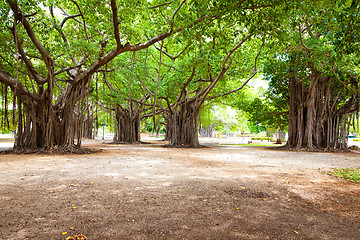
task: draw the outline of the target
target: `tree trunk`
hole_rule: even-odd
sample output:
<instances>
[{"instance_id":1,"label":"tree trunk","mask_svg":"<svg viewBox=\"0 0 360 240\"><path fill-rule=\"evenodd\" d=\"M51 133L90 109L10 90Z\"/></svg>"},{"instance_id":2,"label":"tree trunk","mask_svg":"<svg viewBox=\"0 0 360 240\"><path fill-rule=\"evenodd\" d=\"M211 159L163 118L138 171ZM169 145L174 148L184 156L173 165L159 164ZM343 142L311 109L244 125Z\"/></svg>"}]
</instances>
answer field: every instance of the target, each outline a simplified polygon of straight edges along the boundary
<instances>
[{"instance_id":1,"label":"tree trunk","mask_svg":"<svg viewBox=\"0 0 360 240\"><path fill-rule=\"evenodd\" d=\"M166 125L165 140L170 141L171 141L173 133L173 128L172 123L173 125L172 116L173 115L169 114L167 115L166 115L165 119L166 121Z\"/></svg>"},{"instance_id":2,"label":"tree trunk","mask_svg":"<svg viewBox=\"0 0 360 240\"><path fill-rule=\"evenodd\" d=\"M347 119L347 114L358 110L358 90L353 94L351 98L346 100L346 103L338 104L338 100L341 90L337 89L338 93L338 97L330 96L335 92L331 77L321 77L320 73L316 73L312 79L309 87L304 87L304 83L295 79L290 80L289 94L290 92L289 123L288 129L289 137L287 144L289 148L298 150L303 149L312 151L315 150L334 150L336 149L347 150L347 127L349 123Z\"/></svg>"},{"instance_id":3,"label":"tree trunk","mask_svg":"<svg viewBox=\"0 0 360 240\"><path fill-rule=\"evenodd\" d=\"M115 108L115 131L114 142L119 143L135 143L140 142L140 116L141 115L137 114L135 116L131 116L130 112L126 109L124 109L119 106Z\"/></svg>"},{"instance_id":4,"label":"tree trunk","mask_svg":"<svg viewBox=\"0 0 360 240\"><path fill-rule=\"evenodd\" d=\"M51 104L48 99L44 98L36 100L30 98L25 95L17 94L17 102L18 120L17 118L18 124L16 137L15 139L14 150L19 152L28 151L35 151L49 149L52 145L52 139L47 138L47 132L49 128L52 128L52 124L53 120L51 118L53 117L52 112L49 108Z\"/></svg>"},{"instance_id":5,"label":"tree trunk","mask_svg":"<svg viewBox=\"0 0 360 240\"><path fill-rule=\"evenodd\" d=\"M90 105L87 98L86 111L86 113L84 117L84 120L78 124L82 124L82 137L88 139L93 139L94 137L93 131L94 127L94 117L93 108L91 104Z\"/></svg>"},{"instance_id":6,"label":"tree trunk","mask_svg":"<svg viewBox=\"0 0 360 240\"><path fill-rule=\"evenodd\" d=\"M174 111L171 117L171 128L172 133L171 140L171 144L175 146L196 147L200 146L198 138L198 121L199 107L196 106L195 101L189 102L185 101L179 105L178 109Z\"/></svg>"},{"instance_id":7,"label":"tree trunk","mask_svg":"<svg viewBox=\"0 0 360 240\"><path fill-rule=\"evenodd\" d=\"M214 126L210 126L206 127L201 127L199 128L199 132L201 137L212 137L213 127Z\"/></svg>"}]
</instances>

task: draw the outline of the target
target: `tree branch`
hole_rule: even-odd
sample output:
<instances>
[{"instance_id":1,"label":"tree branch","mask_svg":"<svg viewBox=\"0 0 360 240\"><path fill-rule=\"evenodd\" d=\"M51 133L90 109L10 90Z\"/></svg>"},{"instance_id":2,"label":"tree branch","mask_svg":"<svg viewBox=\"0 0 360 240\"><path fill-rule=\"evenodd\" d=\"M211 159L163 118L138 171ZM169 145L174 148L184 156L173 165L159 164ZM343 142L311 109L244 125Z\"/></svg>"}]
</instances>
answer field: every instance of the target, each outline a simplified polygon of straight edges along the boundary
<instances>
[{"instance_id":1,"label":"tree branch","mask_svg":"<svg viewBox=\"0 0 360 240\"><path fill-rule=\"evenodd\" d=\"M118 12L116 2L115 0L111 0L111 5L113 16L113 20L114 32L115 38L117 45L117 49L120 49L121 45L122 46L119 33L119 27Z\"/></svg>"},{"instance_id":2,"label":"tree branch","mask_svg":"<svg viewBox=\"0 0 360 240\"><path fill-rule=\"evenodd\" d=\"M306 49L308 53L311 53L311 50L304 44L303 40L301 26L299 22L299 28L298 26L299 30L299 33L300 39L302 46Z\"/></svg>"},{"instance_id":3,"label":"tree branch","mask_svg":"<svg viewBox=\"0 0 360 240\"><path fill-rule=\"evenodd\" d=\"M257 55L255 58L254 68L253 68L251 76L239 87L235 89L225 93L221 93L210 97L206 98L206 100L211 100L218 97L222 97L230 94L240 90L245 87L250 80L257 74L257 60L259 56L264 45L265 41L264 40Z\"/></svg>"},{"instance_id":4,"label":"tree branch","mask_svg":"<svg viewBox=\"0 0 360 240\"><path fill-rule=\"evenodd\" d=\"M83 64L77 64L79 65L64 68L60 70L55 72L54 74L55 76L60 74L64 72L68 72L67 71L81 67Z\"/></svg>"},{"instance_id":5,"label":"tree branch","mask_svg":"<svg viewBox=\"0 0 360 240\"><path fill-rule=\"evenodd\" d=\"M180 103L181 100L183 95L186 95L186 88L190 83L194 77L195 76L195 72L196 68L194 66L192 69L192 72L188 79L183 86L181 90L181 92L177 99L176 103L174 105L174 109L176 109Z\"/></svg>"},{"instance_id":6,"label":"tree branch","mask_svg":"<svg viewBox=\"0 0 360 240\"><path fill-rule=\"evenodd\" d=\"M86 29L86 23L85 18L78 3L74 0L71 0L76 6L78 9L81 16L83 20L84 32L87 40L89 41L89 37L88 37Z\"/></svg>"},{"instance_id":7,"label":"tree branch","mask_svg":"<svg viewBox=\"0 0 360 240\"><path fill-rule=\"evenodd\" d=\"M179 6L173 14L170 24L170 32L174 31L173 30L174 22L175 17L177 13L186 1L187 0L183 0Z\"/></svg>"},{"instance_id":8,"label":"tree branch","mask_svg":"<svg viewBox=\"0 0 360 240\"><path fill-rule=\"evenodd\" d=\"M191 41L185 48L174 56L170 54L166 51L163 50L162 52L168 57L172 60L174 61L175 60L183 54L188 48L191 44ZM154 47L159 51L160 51L160 47L159 49L154 43Z\"/></svg>"},{"instance_id":9,"label":"tree branch","mask_svg":"<svg viewBox=\"0 0 360 240\"><path fill-rule=\"evenodd\" d=\"M11 28L12 33L14 38L15 43L21 58L25 64L28 70L28 71L38 84L41 85L45 83L46 81L39 75L35 69L35 68L29 59L26 55L18 38L16 29L15 22L14 23L14 27Z\"/></svg>"},{"instance_id":10,"label":"tree branch","mask_svg":"<svg viewBox=\"0 0 360 240\"><path fill-rule=\"evenodd\" d=\"M117 15L117 9L115 0L111 0L113 13L114 32L117 40L117 48L106 54L102 57L96 60L88 69L84 71L78 76L76 81L80 81L81 79L85 79L90 76L99 69L99 68L107 63L120 54L125 52L132 51L138 51L147 48L155 43L165 39L170 36L174 33L182 31L183 29L192 27L201 22L208 17L203 16L188 25L188 26L176 29L175 31L170 30L170 31L160 34L145 42L134 45L129 44L121 45L119 34ZM183 0L182 4L185 2ZM175 14L172 15L175 16ZM179 7L177 10L178 11Z\"/></svg>"},{"instance_id":11,"label":"tree branch","mask_svg":"<svg viewBox=\"0 0 360 240\"><path fill-rule=\"evenodd\" d=\"M153 9L167 5L171 4L173 2L168 2L161 4L155 6L149 7L147 8L149 9Z\"/></svg>"},{"instance_id":12,"label":"tree branch","mask_svg":"<svg viewBox=\"0 0 360 240\"><path fill-rule=\"evenodd\" d=\"M61 30L62 29L67 20L75 18L81 16L81 14L75 14L77 15L66 16L62 21L60 25Z\"/></svg>"},{"instance_id":13,"label":"tree branch","mask_svg":"<svg viewBox=\"0 0 360 240\"><path fill-rule=\"evenodd\" d=\"M11 0L7 0L7 1L11 8L14 14L15 22L20 21L23 25L27 33L31 40L42 56L43 59L47 67L48 71L48 77L47 81L51 80L49 78L51 77L54 70L54 65L53 60L40 42L36 37L29 23L21 10L18 6L17 1Z\"/></svg>"},{"instance_id":14,"label":"tree branch","mask_svg":"<svg viewBox=\"0 0 360 240\"><path fill-rule=\"evenodd\" d=\"M12 91L16 91L16 93L19 97L20 96L23 94L27 95L28 96L33 99L40 100L41 100L41 97L32 93L27 90L23 84L8 73L0 70L0 82L2 82L8 85L12 90Z\"/></svg>"}]
</instances>

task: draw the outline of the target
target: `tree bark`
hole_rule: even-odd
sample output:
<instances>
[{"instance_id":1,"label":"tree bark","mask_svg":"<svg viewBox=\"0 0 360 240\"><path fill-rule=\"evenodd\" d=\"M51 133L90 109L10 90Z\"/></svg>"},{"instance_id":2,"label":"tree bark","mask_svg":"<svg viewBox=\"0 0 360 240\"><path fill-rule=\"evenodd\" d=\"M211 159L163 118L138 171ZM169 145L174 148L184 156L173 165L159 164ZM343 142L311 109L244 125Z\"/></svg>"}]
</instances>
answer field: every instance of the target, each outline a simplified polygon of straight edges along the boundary
<instances>
[{"instance_id":1,"label":"tree bark","mask_svg":"<svg viewBox=\"0 0 360 240\"><path fill-rule=\"evenodd\" d=\"M119 106L115 108L115 131L114 142L117 143L135 143L140 142L140 116L137 112L137 114L132 116L129 111Z\"/></svg>"},{"instance_id":2,"label":"tree bark","mask_svg":"<svg viewBox=\"0 0 360 240\"><path fill-rule=\"evenodd\" d=\"M311 151L318 150L347 150L347 127L349 123L347 119L347 114L358 111L358 96L359 88L355 85L353 86L356 90L349 99L345 100L340 104L338 99L340 95L341 89L339 90L338 86L333 86L331 77L322 77L320 73L316 73L310 83L308 87L305 87L303 82L294 78L290 80L289 92L290 97L289 112L289 125L288 132L289 136L287 146L292 149L298 150L302 149ZM336 92L335 89L339 92L337 97L331 96L332 92Z\"/></svg>"},{"instance_id":3,"label":"tree bark","mask_svg":"<svg viewBox=\"0 0 360 240\"><path fill-rule=\"evenodd\" d=\"M170 122L171 140L171 144L176 146L193 147L198 147L200 146L198 138L198 124L197 119L198 121L199 108L195 101L187 102L189 101L185 101L179 105L178 109L175 110L171 116Z\"/></svg>"}]
</instances>

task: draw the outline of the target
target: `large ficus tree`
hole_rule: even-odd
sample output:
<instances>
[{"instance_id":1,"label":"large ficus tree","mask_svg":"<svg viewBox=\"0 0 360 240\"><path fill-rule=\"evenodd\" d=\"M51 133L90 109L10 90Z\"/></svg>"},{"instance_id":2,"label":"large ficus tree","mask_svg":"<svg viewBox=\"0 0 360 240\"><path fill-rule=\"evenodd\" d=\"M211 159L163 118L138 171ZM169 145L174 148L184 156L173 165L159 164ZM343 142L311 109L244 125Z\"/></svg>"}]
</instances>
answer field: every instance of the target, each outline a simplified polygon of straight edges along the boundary
<instances>
[{"instance_id":1,"label":"large ficus tree","mask_svg":"<svg viewBox=\"0 0 360 240\"><path fill-rule=\"evenodd\" d=\"M17 112L17 134L14 147L16 151L39 151L57 148L61 151L75 151L80 148L81 143L82 119L81 107L76 107L92 90L89 84L94 74L118 55L125 52L141 50L176 33L193 26L210 16L204 15L192 21L184 17L178 21L184 26L175 29L175 18L186 1L154 5L147 1L147 8L137 3L132 3L125 1L121 3L122 13L119 18L117 0L112 0L106 3L83 1L45 1L31 2L8 0L1 4L1 24L2 39L1 43L0 82L12 91Z\"/></svg>"},{"instance_id":2,"label":"large ficus tree","mask_svg":"<svg viewBox=\"0 0 360 240\"><path fill-rule=\"evenodd\" d=\"M206 24L206 28L199 28L192 32L184 39L191 39L191 43L188 41L184 42L182 38L176 39L171 43L165 42L164 46L156 45L163 58L164 66L162 71L167 74L160 78L160 89L158 98L164 109L167 126L167 137L172 145L176 146L199 147L198 134L198 122L200 110L204 103L227 96L242 89L257 73L257 65L268 30L264 23L270 21L274 6L265 1L214 1L211 6L218 9L226 9ZM202 10L196 4L194 12Z\"/></svg>"},{"instance_id":3,"label":"large ficus tree","mask_svg":"<svg viewBox=\"0 0 360 240\"><path fill-rule=\"evenodd\" d=\"M347 134L349 125L359 109L359 56L355 46L359 43L357 31L353 32L346 28L358 29L359 23L359 7L356 1L319 1L317 5L293 3L287 12L288 18L284 19L282 32L278 32L278 38L274 43L273 50L279 42L281 46L269 59L265 72L267 76L271 81L271 85L289 99L289 126L288 130L289 136L287 146L292 149L300 149L313 150L326 149L330 150L337 149L347 149ZM347 44L342 42L338 39L352 38L353 42Z\"/></svg>"}]
</instances>

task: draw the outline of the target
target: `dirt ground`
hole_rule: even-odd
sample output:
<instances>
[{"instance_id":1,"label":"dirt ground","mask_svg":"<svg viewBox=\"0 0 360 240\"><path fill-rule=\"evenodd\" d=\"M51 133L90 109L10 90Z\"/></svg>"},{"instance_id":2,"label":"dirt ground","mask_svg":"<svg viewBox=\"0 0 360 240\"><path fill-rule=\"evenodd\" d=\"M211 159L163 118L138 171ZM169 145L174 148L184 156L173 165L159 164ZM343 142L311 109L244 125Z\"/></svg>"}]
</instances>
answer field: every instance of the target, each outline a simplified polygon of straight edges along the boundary
<instances>
[{"instance_id":1,"label":"dirt ground","mask_svg":"<svg viewBox=\"0 0 360 240\"><path fill-rule=\"evenodd\" d=\"M319 153L278 151L262 147L254 147L234 145L222 146L212 146L196 149L179 149L162 147L156 144L136 145L117 145L103 144L100 140L86 142L87 147L103 149L102 152L85 155L0 155L0 239L63 239L76 234L84 234L89 240L98 239L360 239L360 184L351 183L320 173L331 168L360 167L360 153Z\"/></svg>"}]
</instances>

